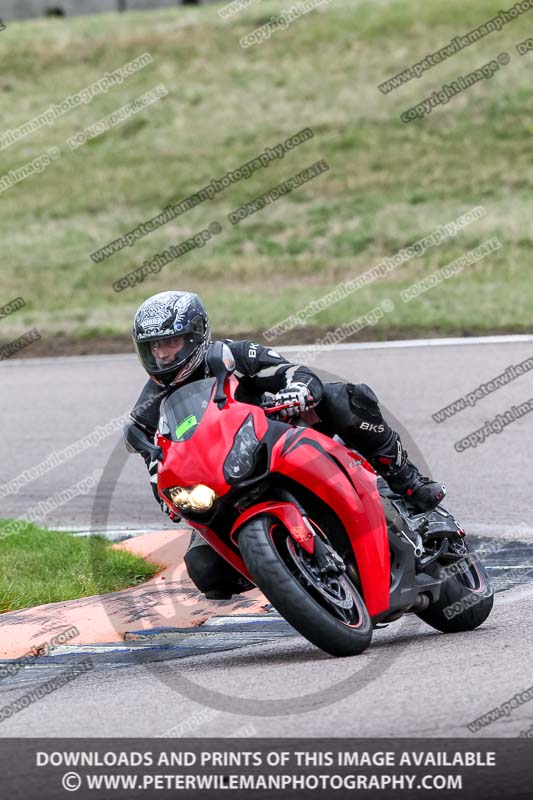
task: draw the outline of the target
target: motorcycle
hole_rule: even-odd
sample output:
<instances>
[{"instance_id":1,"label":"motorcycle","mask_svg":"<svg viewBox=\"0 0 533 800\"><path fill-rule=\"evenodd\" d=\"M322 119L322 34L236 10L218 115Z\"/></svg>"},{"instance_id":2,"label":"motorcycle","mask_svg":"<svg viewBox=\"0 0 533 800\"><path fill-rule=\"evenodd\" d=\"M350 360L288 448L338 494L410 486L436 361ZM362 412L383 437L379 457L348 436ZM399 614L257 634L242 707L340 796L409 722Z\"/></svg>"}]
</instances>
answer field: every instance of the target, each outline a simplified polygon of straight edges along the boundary
<instances>
[{"instance_id":1,"label":"motorcycle","mask_svg":"<svg viewBox=\"0 0 533 800\"><path fill-rule=\"evenodd\" d=\"M493 607L493 592L486 570L466 541L465 532L452 515L442 507L416 514L404 498L393 493L363 457L339 440L316 431L301 419L285 423L274 417L290 404L259 406L239 399L240 387L230 349L218 341L207 356L211 377L179 387L162 401L155 445L140 428L130 428L126 438L130 447L158 460L158 492L172 512L183 517L223 559L262 592L286 621L315 646L336 657L361 654L370 644L374 628L412 612L434 628L444 633L473 630L485 621Z\"/></svg>"}]
</instances>

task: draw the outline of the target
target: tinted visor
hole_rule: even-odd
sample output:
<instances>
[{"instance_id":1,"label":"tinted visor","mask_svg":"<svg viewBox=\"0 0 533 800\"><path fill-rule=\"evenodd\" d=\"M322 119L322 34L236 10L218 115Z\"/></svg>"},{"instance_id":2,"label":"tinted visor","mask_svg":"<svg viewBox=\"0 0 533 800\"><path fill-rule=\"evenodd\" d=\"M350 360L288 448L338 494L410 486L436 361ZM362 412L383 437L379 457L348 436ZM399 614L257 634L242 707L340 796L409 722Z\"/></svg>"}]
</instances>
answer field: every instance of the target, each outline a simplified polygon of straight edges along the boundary
<instances>
[{"instance_id":1,"label":"tinted visor","mask_svg":"<svg viewBox=\"0 0 533 800\"><path fill-rule=\"evenodd\" d=\"M139 342L135 341L135 345L139 359L148 373L157 377L167 378L172 376L183 364L187 363L196 350L199 344L197 334L188 333L183 335L157 336Z\"/></svg>"}]
</instances>

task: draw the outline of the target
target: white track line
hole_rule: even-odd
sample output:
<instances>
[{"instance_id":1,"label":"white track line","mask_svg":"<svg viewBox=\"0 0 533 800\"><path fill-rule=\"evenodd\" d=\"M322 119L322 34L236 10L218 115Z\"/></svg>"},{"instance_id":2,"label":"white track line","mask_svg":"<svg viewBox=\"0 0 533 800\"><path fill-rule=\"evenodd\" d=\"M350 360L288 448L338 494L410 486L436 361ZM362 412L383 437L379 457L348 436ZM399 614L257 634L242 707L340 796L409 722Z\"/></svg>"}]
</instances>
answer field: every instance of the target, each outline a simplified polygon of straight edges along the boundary
<instances>
[{"instance_id":1,"label":"white track line","mask_svg":"<svg viewBox=\"0 0 533 800\"><path fill-rule=\"evenodd\" d=\"M160 524L150 523L140 529L128 529L128 523L119 524L109 529L89 529L84 526L50 526L53 530L69 532L80 537L88 537L94 535L100 535L111 540L127 537L132 538L142 535L165 530L183 530L192 532L192 528L184 521L170 525L164 517ZM508 541L521 541L525 545L532 546L533 534L533 528L525 526L501 525L486 523L464 525L468 535L500 540L501 544L501 552L507 552ZM531 569L530 565L523 568ZM501 569L508 569L506 565Z\"/></svg>"},{"instance_id":2,"label":"white track line","mask_svg":"<svg viewBox=\"0 0 533 800\"><path fill-rule=\"evenodd\" d=\"M533 342L533 334L516 335L503 335L474 337L440 338L382 341L348 343L333 345L324 348L321 353L356 350L375 349L389 349L423 347L462 346L485 344L497 344L528 343ZM22 365L26 367L43 363L52 362L56 364L69 363L74 356L62 356L58 357L45 357L22 359L7 359L0 362L0 368L8 368ZM84 364L109 360L136 359L135 355L131 353L121 353L119 354L110 354L75 356L83 359ZM278 345L279 350L287 353L304 351L309 344L299 345ZM276 349L276 343L264 344L269 348Z\"/></svg>"},{"instance_id":3,"label":"white track line","mask_svg":"<svg viewBox=\"0 0 533 800\"><path fill-rule=\"evenodd\" d=\"M533 335L526 334L522 335L504 335L480 337L440 338L363 342L357 342L333 345L329 349L324 348L323 353L334 351L369 349L386 349L420 347L461 346L473 344L502 344L522 342L533 342ZM295 352L303 350L309 345L279 345L280 350L286 352Z\"/></svg>"},{"instance_id":4,"label":"white track line","mask_svg":"<svg viewBox=\"0 0 533 800\"><path fill-rule=\"evenodd\" d=\"M533 598L533 587L529 586L528 588L520 587L506 592L504 597L498 598L496 600L498 605L515 603Z\"/></svg>"},{"instance_id":5,"label":"white track line","mask_svg":"<svg viewBox=\"0 0 533 800\"><path fill-rule=\"evenodd\" d=\"M511 537L528 542L533 541L533 527L520 523L489 523L475 522L469 524L465 523L464 526L467 533L472 535L507 539Z\"/></svg>"},{"instance_id":6,"label":"white track line","mask_svg":"<svg viewBox=\"0 0 533 800\"><path fill-rule=\"evenodd\" d=\"M170 527L165 524L164 518L160 525L148 525L140 529L129 529L125 526L120 528L104 529L93 529L81 528L73 526L54 526L50 528L56 531L68 532L78 537L84 538L92 536L101 536L112 541L128 538L134 538L138 536L166 530L176 531L177 530L188 530L192 532L192 529L184 523L174 524Z\"/></svg>"}]
</instances>

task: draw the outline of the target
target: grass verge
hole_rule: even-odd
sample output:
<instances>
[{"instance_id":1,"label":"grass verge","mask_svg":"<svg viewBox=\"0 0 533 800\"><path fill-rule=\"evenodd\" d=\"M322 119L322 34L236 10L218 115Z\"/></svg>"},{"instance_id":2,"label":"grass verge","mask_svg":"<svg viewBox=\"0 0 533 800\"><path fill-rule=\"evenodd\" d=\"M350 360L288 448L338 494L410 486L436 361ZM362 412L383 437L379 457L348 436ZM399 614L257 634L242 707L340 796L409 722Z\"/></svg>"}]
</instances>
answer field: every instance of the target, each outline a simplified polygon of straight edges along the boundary
<instances>
[{"instance_id":1,"label":"grass verge","mask_svg":"<svg viewBox=\"0 0 533 800\"><path fill-rule=\"evenodd\" d=\"M151 293L174 287L197 291L206 300L214 329L233 333L264 330L300 308L476 206L483 205L487 215L378 281L314 316L310 323L326 331L363 315L387 297L396 305L374 328L377 339L388 329L457 330L531 329L531 265L533 217L530 160L531 119L526 114L532 54L519 57L515 45L526 37L531 14L525 14L385 96L377 85L499 13L501 0L410 1L338 0L303 16L262 43L243 50L238 41L287 6L286 0L262 0L223 23L215 5L13 23L1 34L0 85L5 101L1 129L13 129L147 51L154 62L112 88L0 151L0 176L58 146L62 155L41 172L16 183L1 194L0 232L4 267L0 272L0 306L20 294L28 305L0 322L2 343L35 325L43 334L61 333L76 337L110 336L128 331L135 307ZM305 127L313 129L314 138L98 264L91 260L90 253ZM217 219L223 232L128 290L115 294L111 283L174 243L179 243ZM510 54L511 63L416 121L404 125L399 115L448 83L503 54ZM400 302L400 291L495 235L503 247L409 304ZM320 159L327 159L331 169L236 225L229 225L227 214ZM170 94L71 152L65 140L162 83Z\"/></svg>"},{"instance_id":2,"label":"grass verge","mask_svg":"<svg viewBox=\"0 0 533 800\"><path fill-rule=\"evenodd\" d=\"M112 544L100 536L86 537L77 537L70 533L43 529L29 523L18 533L2 537L10 521L0 521L0 613L39 605L116 591L141 583L154 575L160 567L124 550L113 549Z\"/></svg>"}]
</instances>

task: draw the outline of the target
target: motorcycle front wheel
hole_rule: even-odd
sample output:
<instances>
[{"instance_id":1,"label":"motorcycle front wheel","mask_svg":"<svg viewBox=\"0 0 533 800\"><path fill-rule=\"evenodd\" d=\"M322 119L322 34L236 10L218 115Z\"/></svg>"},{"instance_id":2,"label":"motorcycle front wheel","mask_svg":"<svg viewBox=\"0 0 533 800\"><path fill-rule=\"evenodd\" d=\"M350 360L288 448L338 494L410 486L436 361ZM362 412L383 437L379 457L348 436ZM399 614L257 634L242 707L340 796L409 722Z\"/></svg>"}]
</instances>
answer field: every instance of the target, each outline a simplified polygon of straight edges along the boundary
<instances>
[{"instance_id":1,"label":"motorcycle front wheel","mask_svg":"<svg viewBox=\"0 0 533 800\"><path fill-rule=\"evenodd\" d=\"M362 653L370 644L372 637L372 623L360 593L345 573L321 573L314 555L307 553L291 536L289 532L277 518L262 514L245 523L239 533L238 541L242 557L254 581L276 609L293 627L315 646L334 656L350 656Z\"/></svg>"}]
</instances>

